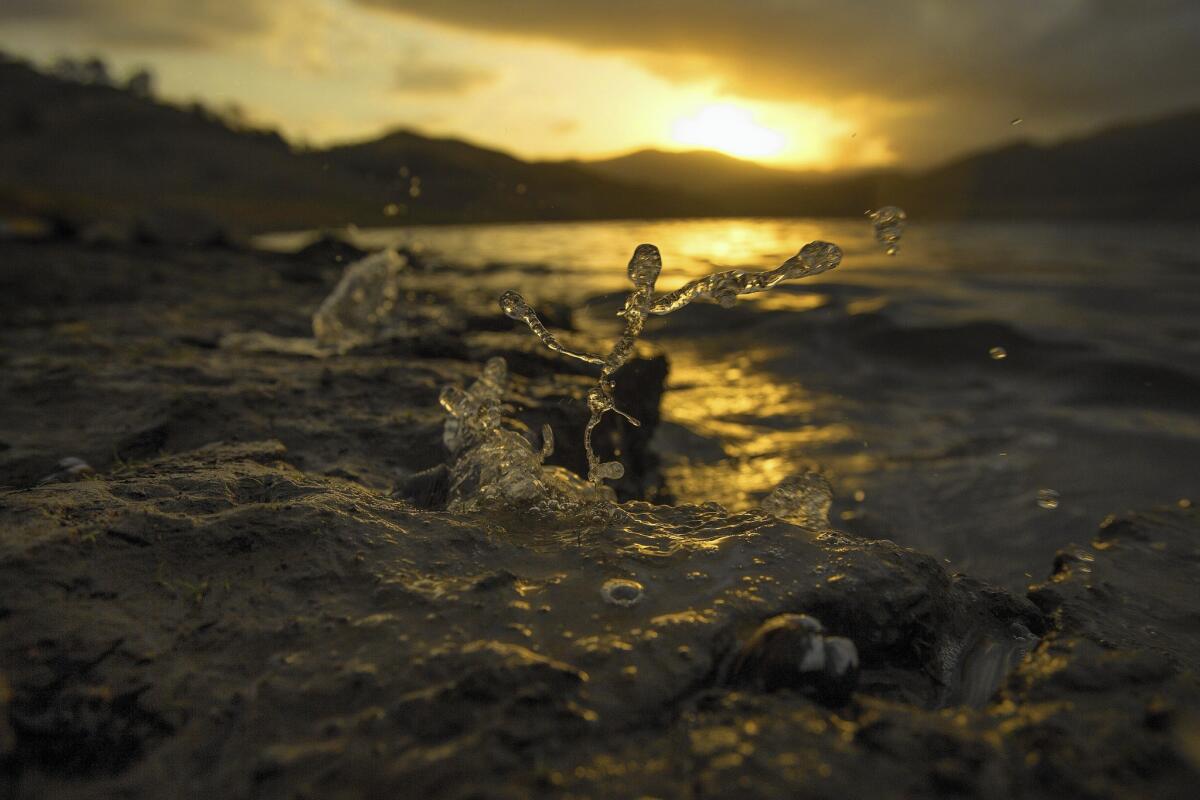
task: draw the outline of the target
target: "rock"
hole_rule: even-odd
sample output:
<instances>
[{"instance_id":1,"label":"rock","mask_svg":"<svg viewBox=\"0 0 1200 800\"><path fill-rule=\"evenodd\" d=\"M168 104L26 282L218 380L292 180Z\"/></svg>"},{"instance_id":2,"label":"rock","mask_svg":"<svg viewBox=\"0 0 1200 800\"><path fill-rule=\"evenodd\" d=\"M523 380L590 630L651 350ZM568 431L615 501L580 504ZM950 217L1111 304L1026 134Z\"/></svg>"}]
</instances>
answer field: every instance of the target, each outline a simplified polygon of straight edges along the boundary
<instances>
[{"instance_id":1,"label":"rock","mask_svg":"<svg viewBox=\"0 0 1200 800\"><path fill-rule=\"evenodd\" d=\"M335 266L339 268L365 257L369 253L359 248L343 237L331 232L326 232L291 255L292 259L301 263L310 263L325 266Z\"/></svg>"},{"instance_id":2,"label":"rock","mask_svg":"<svg viewBox=\"0 0 1200 800\"><path fill-rule=\"evenodd\" d=\"M134 225L134 240L143 244L194 247L228 247L234 241L233 237L216 218L203 212L179 208L162 208L140 214Z\"/></svg>"},{"instance_id":3,"label":"rock","mask_svg":"<svg viewBox=\"0 0 1200 800\"><path fill-rule=\"evenodd\" d=\"M734 660L728 679L733 686L751 686L767 692L783 689L810 690L824 702L837 706L847 703L857 683L859 668L858 651L852 640L843 637L827 636L820 622L804 614L781 614L765 621L743 646Z\"/></svg>"},{"instance_id":4,"label":"rock","mask_svg":"<svg viewBox=\"0 0 1200 800\"><path fill-rule=\"evenodd\" d=\"M95 474L95 470L85 461L76 457L68 457L58 461L56 471L38 480L38 485L82 480Z\"/></svg>"},{"instance_id":5,"label":"rock","mask_svg":"<svg viewBox=\"0 0 1200 800\"><path fill-rule=\"evenodd\" d=\"M1094 540L1087 545L1072 546L1058 551L1050 579L1031 588L1030 597L1044 613L1052 617L1061 636L1086 640L1113 651L1156 653L1177 669L1194 669L1200 662L1200 636L1195 627L1200 614L1200 509L1176 507L1111 516L1105 520Z\"/></svg>"}]
</instances>

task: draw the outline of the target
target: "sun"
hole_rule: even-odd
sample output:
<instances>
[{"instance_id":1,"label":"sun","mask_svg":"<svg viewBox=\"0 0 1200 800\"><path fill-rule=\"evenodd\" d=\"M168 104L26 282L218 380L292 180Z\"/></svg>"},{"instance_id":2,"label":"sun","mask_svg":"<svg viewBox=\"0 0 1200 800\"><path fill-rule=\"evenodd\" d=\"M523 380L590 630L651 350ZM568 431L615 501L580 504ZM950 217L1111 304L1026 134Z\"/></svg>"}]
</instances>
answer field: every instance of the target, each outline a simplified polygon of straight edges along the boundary
<instances>
[{"instance_id":1,"label":"sun","mask_svg":"<svg viewBox=\"0 0 1200 800\"><path fill-rule=\"evenodd\" d=\"M726 104L715 104L702 107L694 116L678 118L673 124L671 133L673 141L679 144L698 146L718 150L731 155L746 157L764 157L776 155L784 149L786 142L782 134L756 123L749 110Z\"/></svg>"}]
</instances>

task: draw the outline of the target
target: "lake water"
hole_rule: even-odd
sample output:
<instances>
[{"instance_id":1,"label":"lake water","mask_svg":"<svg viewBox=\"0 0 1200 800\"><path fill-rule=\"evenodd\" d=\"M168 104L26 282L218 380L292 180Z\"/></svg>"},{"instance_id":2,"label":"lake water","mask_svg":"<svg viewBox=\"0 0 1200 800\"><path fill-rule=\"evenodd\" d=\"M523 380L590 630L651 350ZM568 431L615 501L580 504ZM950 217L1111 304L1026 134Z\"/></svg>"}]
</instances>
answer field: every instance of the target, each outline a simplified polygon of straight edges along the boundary
<instances>
[{"instance_id":1,"label":"lake water","mask_svg":"<svg viewBox=\"0 0 1200 800\"><path fill-rule=\"evenodd\" d=\"M423 250L471 270L471 283L497 292L516 287L534 303L560 299L577 309L575 324L591 335L611 335L629 254L642 241L658 245L664 257L661 291L722 267L773 268L812 239L832 240L845 250L843 265L831 273L744 299L732 311L697 303L648 326L647 339L668 351L672 373L658 442L669 490L679 503L714 500L734 509L749 507L789 472L814 467L828 474L836 490L835 524L859 534L889 538L939 555L965 571L1012 586L1044 576L1057 547L1089 540L1107 513L1200 498L1200 232L1193 225L925 223L911 219L897 255L889 258L875 241L868 220L708 219L407 228L352 231L349 236L362 247L403 246ZM263 245L287 250L302 245L311 234L264 236Z\"/></svg>"}]
</instances>

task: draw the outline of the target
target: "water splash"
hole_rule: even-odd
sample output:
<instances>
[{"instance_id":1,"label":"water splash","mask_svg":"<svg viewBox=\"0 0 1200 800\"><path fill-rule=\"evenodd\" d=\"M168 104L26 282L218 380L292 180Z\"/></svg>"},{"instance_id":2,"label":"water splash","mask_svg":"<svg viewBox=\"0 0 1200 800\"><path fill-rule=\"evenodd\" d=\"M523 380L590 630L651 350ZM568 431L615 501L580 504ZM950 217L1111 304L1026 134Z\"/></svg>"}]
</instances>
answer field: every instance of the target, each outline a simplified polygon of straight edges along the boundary
<instances>
[{"instance_id":1,"label":"water splash","mask_svg":"<svg viewBox=\"0 0 1200 800\"><path fill-rule=\"evenodd\" d=\"M899 242L906 224L907 215L901 208L894 206L886 206L869 213L869 217L873 223L877 241L884 246L887 255L895 255L899 247Z\"/></svg>"},{"instance_id":2,"label":"water splash","mask_svg":"<svg viewBox=\"0 0 1200 800\"><path fill-rule=\"evenodd\" d=\"M1047 488L1042 488L1037 491L1037 505L1044 509L1051 510L1058 509L1060 502L1060 494L1055 490Z\"/></svg>"},{"instance_id":3,"label":"water splash","mask_svg":"<svg viewBox=\"0 0 1200 800\"><path fill-rule=\"evenodd\" d=\"M693 300L703 298L712 299L724 308L733 308L739 295L766 291L782 281L817 275L832 269L840 264L841 250L836 245L825 242L813 242L808 244L796 255L774 270L755 272L737 269L713 274L693 281L655 301L650 308L650 313L657 315L669 314L683 307Z\"/></svg>"},{"instance_id":4,"label":"water splash","mask_svg":"<svg viewBox=\"0 0 1200 800\"><path fill-rule=\"evenodd\" d=\"M762 511L801 527L813 530L824 530L829 528L829 511L832 504L832 489L828 481L817 472L804 472L784 479L759 505Z\"/></svg>"},{"instance_id":5,"label":"water splash","mask_svg":"<svg viewBox=\"0 0 1200 800\"><path fill-rule=\"evenodd\" d=\"M637 427L641 423L615 406L613 375L631 358L648 314L665 315L678 310L695 300L709 299L728 309L735 304L737 296L768 290L782 281L815 275L837 268L843 253L837 245L820 241L807 244L795 255L775 270L763 271L729 270L703 277L657 299L653 298L655 284L662 270L662 261L658 248L651 244L641 244L635 249L627 268L627 274L634 287L618 315L624 319L624 330L608 354L601 356L575 351L562 345L541 322L536 313L518 292L511 290L504 292L500 299L501 308L507 316L528 326L543 344L550 350L602 367L597 385L586 394L590 417L585 428L584 441L589 468L588 480L593 484L620 478L625 472L619 461L600 462L592 446L593 431L606 413L613 411Z\"/></svg>"},{"instance_id":6,"label":"water splash","mask_svg":"<svg viewBox=\"0 0 1200 800\"><path fill-rule=\"evenodd\" d=\"M606 362L601 357L571 350L563 346L544 325L533 310L519 293L511 289L503 293L500 298L500 305L507 317L525 323L530 329L548 349L589 363L602 365Z\"/></svg>"},{"instance_id":7,"label":"water splash","mask_svg":"<svg viewBox=\"0 0 1200 800\"><path fill-rule=\"evenodd\" d=\"M396 318L401 292L401 274L408 266L407 258L392 249L386 249L357 261L347 266L340 281L314 314L312 322L314 335L319 345L343 351L378 338L393 329L399 324Z\"/></svg>"},{"instance_id":8,"label":"water splash","mask_svg":"<svg viewBox=\"0 0 1200 800\"><path fill-rule=\"evenodd\" d=\"M508 381L507 365L503 358L495 357L487 362L479 378L465 390L456 386L444 386L439 399L448 416L443 431L443 441L452 454L448 510L467 511L486 506L503 505L513 507L558 510L584 503L615 502L615 494L607 487L586 483L567 470L542 463L553 453L554 439L550 426L543 426L541 447L537 451L523 435L503 427L502 407Z\"/></svg>"}]
</instances>

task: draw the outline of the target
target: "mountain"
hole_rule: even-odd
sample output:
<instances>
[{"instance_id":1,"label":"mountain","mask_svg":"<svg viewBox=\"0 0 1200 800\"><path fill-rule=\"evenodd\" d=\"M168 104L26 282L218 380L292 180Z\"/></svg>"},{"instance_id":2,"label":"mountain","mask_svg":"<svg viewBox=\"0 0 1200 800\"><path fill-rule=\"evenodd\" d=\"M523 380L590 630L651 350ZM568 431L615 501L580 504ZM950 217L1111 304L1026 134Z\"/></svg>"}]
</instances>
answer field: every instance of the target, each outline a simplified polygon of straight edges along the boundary
<instances>
[{"instance_id":1,"label":"mountain","mask_svg":"<svg viewBox=\"0 0 1200 800\"><path fill-rule=\"evenodd\" d=\"M775 186L813 179L816 175L772 168L714 151L667 152L653 149L645 149L611 159L581 162L584 169L615 180L657 186L661 188L713 194L744 184Z\"/></svg>"},{"instance_id":2,"label":"mountain","mask_svg":"<svg viewBox=\"0 0 1200 800\"><path fill-rule=\"evenodd\" d=\"M1023 141L963 157L923 172L877 171L850 176L782 171L712 152L669 153L649 150L583 165L600 175L697 193L709 199L715 213L783 215L856 215L883 204L898 204L912 214L929 218L1056 219L1190 219L1200 198L1200 161L1195 154L1200 137L1200 109L1158 119L1124 124L1045 146Z\"/></svg>"},{"instance_id":3,"label":"mountain","mask_svg":"<svg viewBox=\"0 0 1200 800\"><path fill-rule=\"evenodd\" d=\"M297 150L273 132L249 129L196 105L184 107L162 103L131 90L51 77L17 61L0 60L0 216L40 215L75 225L101 220L133 225L160 214L205 219L237 233L355 224L369 226L422 223L710 216L860 216L867 208L896 203L917 217L1028 219L1083 218L1190 219L1200 195L1200 162L1193 153L1200 138L1200 110L1116 127L1048 146L1021 142L966 157L920 173L883 171L846 175L792 172L706 151L675 153L647 150L600 161L530 162L459 140L434 138L402 130L374 139L317 150Z\"/></svg>"},{"instance_id":4,"label":"mountain","mask_svg":"<svg viewBox=\"0 0 1200 800\"><path fill-rule=\"evenodd\" d=\"M353 221L377 204L363 196L360 180L297 155L277 134L235 129L201 107L175 108L118 88L55 79L14 61L0 62L0 213L31 213L64 217L66 221L110 220L125 222L160 212L214 217L236 229L288 228Z\"/></svg>"},{"instance_id":5,"label":"mountain","mask_svg":"<svg viewBox=\"0 0 1200 800\"><path fill-rule=\"evenodd\" d=\"M459 140L430 138L402 129L378 139L336 147L309 156L351 173L379 188L403 208L405 219L430 222L589 219L704 214L704 199L659 187L634 185L593 172L574 162L525 162L501 152L482 148Z\"/></svg>"},{"instance_id":6,"label":"mountain","mask_svg":"<svg viewBox=\"0 0 1200 800\"><path fill-rule=\"evenodd\" d=\"M1195 217L1195 205L1200 199L1200 159L1195 155L1200 136L1200 109L1153 120L1124 124L1050 145L1021 142L957 160L921 174L895 177L882 183L881 190L911 212L928 216L996 218L1189 219Z\"/></svg>"},{"instance_id":7,"label":"mountain","mask_svg":"<svg viewBox=\"0 0 1200 800\"><path fill-rule=\"evenodd\" d=\"M621 184L566 164L533 164L456 140L431 138L400 130L376 140L315 151L296 151L276 133L240 128L201 106L177 107L110 85L87 84L45 75L20 62L0 60L0 211L0 216L33 215L52 217L71 227L101 220L127 225L161 224L154 219L168 216L194 225L206 220L236 233L342 225L597 218L702 214L703 199Z\"/></svg>"}]
</instances>

